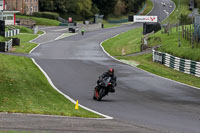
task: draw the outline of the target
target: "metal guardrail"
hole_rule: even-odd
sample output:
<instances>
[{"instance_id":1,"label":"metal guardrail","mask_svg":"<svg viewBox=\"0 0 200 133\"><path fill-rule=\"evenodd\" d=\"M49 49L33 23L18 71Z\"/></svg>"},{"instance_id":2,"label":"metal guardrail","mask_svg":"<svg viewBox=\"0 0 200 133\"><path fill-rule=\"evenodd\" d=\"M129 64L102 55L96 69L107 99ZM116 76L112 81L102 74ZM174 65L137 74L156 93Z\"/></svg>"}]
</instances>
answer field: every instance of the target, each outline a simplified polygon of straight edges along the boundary
<instances>
[{"instance_id":1,"label":"metal guardrail","mask_svg":"<svg viewBox=\"0 0 200 133\"><path fill-rule=\"evenodd\" d=\"M13 30L12 30L5 32L5 37L10 37L20 34L20 29L15 29Z\"/></svg>"},{"instance_id":2,"label":"metal guardrail","mask_svg":"<svg viewBox=\"0 0 200 133\"><path fill-rule=\"evenodd\" d=\"M200 62L189 60L184 59L176 57L166 53L164 53L157 51L153 50L153 61L156 62L157 62L166 66L175 70L189 74L196 75L194 76L200 77Z\"/></svg>"}]
</instances>

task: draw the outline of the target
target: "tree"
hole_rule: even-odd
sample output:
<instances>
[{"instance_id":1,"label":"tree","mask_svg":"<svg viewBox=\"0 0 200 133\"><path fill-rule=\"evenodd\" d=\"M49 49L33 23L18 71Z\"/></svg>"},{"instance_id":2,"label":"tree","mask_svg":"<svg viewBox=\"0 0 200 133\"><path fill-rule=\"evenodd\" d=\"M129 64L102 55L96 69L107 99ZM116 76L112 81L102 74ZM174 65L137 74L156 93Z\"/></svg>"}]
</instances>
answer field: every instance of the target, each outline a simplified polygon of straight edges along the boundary
<instances>
[{"instance_id":1,"label":"tree","mask_svg":"<svg viewBox=\"0 0 200 133\"><path fill-rule=\"evenodd\" d=\"M124 1L126 4L126 11L127 13L132 12L137 13L138 11L146 0L124 0Z\"/></svg>"},{"instance_id":2,"label":"tree","mask_svg":"<svg viewBox=\"0 0 200 133\"><path fill-rule=\"evenodd\" d=\"M78 14L82 16L84 17L82 18L86 18L86 19L94 14L91 12L92 6L92 0L83 0L85 1L81 0L77 0L76 5L76 9L75 7L76 11L76 14Z\"/></svg>"},{"instance_id":3,"label":"tree","mask_svg":"<svg viewBox=\"0 0 200 133\"><path fill-rule=\"evenodd\" d=\"M39 7L40 11L54 11L55 10L54 1L55 0L39 0Z\"/></svg>"},{"instance_id":4,"label":"tree","mask_svg":"<svg viewBox=\"0 0 200 133\"><path fill-rule=\"evenodd\" d=\"M125 13L126 11L126 6L125 1L121 0L118 0L117 5L116 3L114 14L116 15L120 15Z\"/></svg>"},{"instance_id":5,"label":"tree","mask_svg":"<svg viewBox=\"0 0 200 133\"><path fill-rule=\"evenodd\" d=\"M79 18L86 18L86 19L98 13L105 16L105 18L110 14L120 15L122 14L126 14L131 12L136 13L140 8L146 0L39 0L40 10L41 11L47 11L58 12L61 14L66 16L67 18L67 15L73 15Z\"/></svg>"},{"instance_id":6,"label":"tree","mask_svg":"<svg viewBox=\"0 0 200 133\"><path fill-rule=\"evenodd\" d=\"M106 18L108 15L113 13L115 9L115 7L117 3L118 0L93 0L93 3L97 5L98 9L100 10L100 14L105 15Z\"/></svg>"}]
</instances>

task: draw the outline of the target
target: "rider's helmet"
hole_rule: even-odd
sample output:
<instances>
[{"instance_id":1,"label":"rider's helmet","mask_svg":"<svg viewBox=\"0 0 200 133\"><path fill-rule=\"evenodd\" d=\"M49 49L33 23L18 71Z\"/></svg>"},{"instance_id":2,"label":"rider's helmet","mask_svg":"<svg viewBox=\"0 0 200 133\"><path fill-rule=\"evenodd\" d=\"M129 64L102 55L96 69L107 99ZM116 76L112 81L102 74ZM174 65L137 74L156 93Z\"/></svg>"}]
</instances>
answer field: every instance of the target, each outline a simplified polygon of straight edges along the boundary
<instances>
[{"instance_id":1,"label":"rider's helmet","mask_svg":"<svg viewBox=\"0 0 200 133\"><path fill-rule=\"evenodd\" d=\"M115 75L114 74L114 70L115 69L111 68L108 70L108 74L111 76Z\"/></svg>"}]
</instances>

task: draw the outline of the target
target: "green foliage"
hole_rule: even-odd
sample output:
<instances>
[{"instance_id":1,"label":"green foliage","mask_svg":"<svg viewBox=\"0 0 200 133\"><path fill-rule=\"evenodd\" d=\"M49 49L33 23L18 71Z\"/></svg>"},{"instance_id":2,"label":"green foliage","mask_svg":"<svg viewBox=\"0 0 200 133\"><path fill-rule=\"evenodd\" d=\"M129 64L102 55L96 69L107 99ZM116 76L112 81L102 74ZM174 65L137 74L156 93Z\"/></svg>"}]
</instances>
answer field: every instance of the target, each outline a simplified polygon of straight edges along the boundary
<instances>
[{"instance_id":1,"label":"green foliage","mask_svg":"<svg viewBox=\"0 0 200 133\"><path fill-rule=\"evenodd\" d=\"M93 13L97 13L98 10L97 10L94 5L93 10L95 12L92 12L92 8L93 4L92 5L92 0L42 0L38 1L40 2L40 11L55 11L63 14L70 13L81 16L83 18L87 18L95 14ZM49 8L50 7L52 8Z\"/></svg>"},{"instance_id":2,"label":"green foliage","mask_svg":"<svg viewBox=\"0 0 200 133\"><path fill-rule=\"evenodd\" d=\"M162 41L161 43L162 45L159 49L160 51L168 53L178 57L191 60L200 61L200 47L198 46L194 48L192 48L192 44L191 46L190 41L188 41L182 37L182 33L181 36L181 47L178 47L178 32L175 32L176 29L174 28L172 33L169 35L165 34L161 34L161 32L156 33L154 36L155 37L160 37Z\"/></svg>"},{"instance_id":3,"label":"green foliage","mask_svg":"<svg viewBox=\"0 0 200 133\"><path fill-rule=\"evenodd\" d=\"M2 36L0 36L0 42L2 42L6 41L6 38Z\"/></svg>"},{"instance_id":4,"label":"green foliage","mask_svg":"<svg viewBox=\"0 0 200 133\"><path fill-rule=\"evenodd\" d=\"M192 22L192 18L188 17L188 15L186 14L181 14L179 20L180 20L180 24L183 25L191 24Z\"/></svg>"},{"instance_id":5,"label":"green foliage","mask_svg":"<svg viewBox=\"0 0 200 133\"><path fill-rule=\"evenodd\" d=\"M200 13L200 0L196 0L196 5L199 10Z\"/></svg>"},{"instance_id":6,"label":"green foliage","mask_svg":"<svg viewBox=\"0 0 200 133\"><path fill-rule=\"evenodd\" d=\"M91 11L92 7L92 1L90 0L83 0L85 1L81 0L79 0L77 1L76 14L80 14L82 16L87 19L91 16L94 15Z\"/></svg>"},{"instance_id":7,"label":"green foliage","mask_svg":"<svg viewBox=\"0 0 200 133\"><path fill-rule=\"evenodd\" d=\"M100 11L100 14L106 15L104 16L107 17L107 15L112 14L114 12L115 6L116 5L118 1L116 0L108 0L110 1L106 0L94 0L92 1L96 4Z\"/></svg>"},{"instance_id":8,"label":"green foliage","mask_svg":"<svg viewBox=\"0 0 200 133\"><path fill-rule=\"evenodd\" d=\"M126 7L126 12L132 12L136 13L141 7L144 2L146 2L146 0L124 0L126 1L127 9Z\"/></svg>"},{"instance_id":9,"label":"green foliage","mask_svg":"<svg viewBox=\"0 0 200 133\"><path fill-rule=\"evenodd\" d=\"M0 77L0 112L21 113L41 114L52 115L76 116L81 117L86 117L95 118L100 116L80 108L77 110L74 109L75 105L64 97L51 87L47 80L40 70L33 63L31 59L23 57L12 56L8 55L0 54L0 72L1 70Z\"/></svg>"},{"instance_id":10,"label":"green foliage","mask_svg":"<svg viewBox=\"0 0 200 133\"><path fill-rule=\"evenodd\" d=\"M39 5L40 11L52 11L56 10L55 3L54 2L56 1L52 0L39 0Z\"/></svg>"},{"instance_id":11,"label":"green foliage","mask_svg":"<svg viewBox=\"0 0 200 133\"><path fill-rule=\"evenodd\" d=\"M69 16L63 14L73 14L73 16L77 16L77 18L87 19L99 13L105 15L106 18L109 14L119 15L126 14L132 12L137 12L146 0L40 0L39 3L40 7L40 11L47 11L54 12L58 12L64 16Z\"/></svg>"},{"instance_id":12,"label":"green foliage","mask_svg":"<svg viewBox=\"0 0 200 133\"><path fill-rule=\"evenodd\" d=\"M50 12L35 12L34 11L33 16L38 17L46 18L58 20L59 14L58 13Z\"/></svg>"},{"instance_id":13,"label":"green foliage","mask_svg":"<svg viewBox=\"0 0 200 133\"><path fill-rule=\"evenodd\" d=\"M33 48L37 46L37 44L35 43L28 42L30 41L37 37L38 37L38 35L30 34L31 33L27 34L25 33L26 34L21 34L14 36L15 39L15 37L20 39L20 46L14 46L14 48L12 52L19 53L29 53Z\"/></svg>"},{"instance_id":14,"label":"green foliage","mask_svg":"<svg viewBox=\"0 0 200 133\"><path fill-rule=\"evenodd\" d=\"M20 33L28 33L33 34L33 30L29 28L22 26L14 26L15 28L20 29Z\"/></svg>"},{"instance_id":15,"label":"green foliage","mask_svg":"<svg viewBox=\"0 0 200 133\"><path fill-rule=\"evenodd\" d=\"M113 56L118 56L125 55L133 53L140 52L140 45L142 34L142 28L137 28L121 34L116 37L110 39L103 43L103 46L107 52L111 54Z\"/></svg>"},{"instance_id":16,"label":"green foliage","mask_svg":"<svg viewBox=\"0 0 200 133\"><path fill-rule=\"evenodd\" d=\"M43 18L34 17L30 16L18 15L16 15L16 18L20 18L31 19L35 21L36 21L36 25L40 25L51 26L57 26L61 23L59 21L51 19Z\"/></svg>"}]
</instances>

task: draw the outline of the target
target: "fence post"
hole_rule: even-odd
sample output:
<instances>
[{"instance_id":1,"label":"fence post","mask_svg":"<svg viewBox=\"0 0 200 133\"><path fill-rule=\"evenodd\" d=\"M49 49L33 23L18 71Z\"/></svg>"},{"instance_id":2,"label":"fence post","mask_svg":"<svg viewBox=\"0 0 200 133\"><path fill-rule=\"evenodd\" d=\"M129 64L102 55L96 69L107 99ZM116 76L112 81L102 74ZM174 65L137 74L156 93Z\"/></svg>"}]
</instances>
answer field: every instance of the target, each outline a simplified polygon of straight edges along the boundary
<instances>
[{"instance_id":1,"label":"fence post","mask_svg":"<svg viewBox=\"0 0 200 133\"><path fill-rule=\"evenodd\" d=\"M182 35L184 39L184 28L182 24Z\"/></svg>"},{"instance_id":2,"label":"fence post","mask_svg":"<svg viewBox=\"0 0 200 133\"><path fill-rule=\"evenodd\" d=\"M153 54L153 62L155 62L155 50L153 48L152 52Z\"/></svg>"},{"instance_id":3,"label":"fence post","mask_svg":"<svg viewBox=\"0 0 200 133\"><path fill-rule=\"evenodd\" d=\"M191 23L190 25L190 45L191 43L192 32L191 29Z\"/></svg>"},{"instance_id":4,"label":"fence post","mask_svg":"<svg viewBox=\"0 0 200 133\"><path fill-rule=\"evenodd\" d=\"M185 29L185 39L187 39L187 29Z\"/></svg>"}]
</instances>

